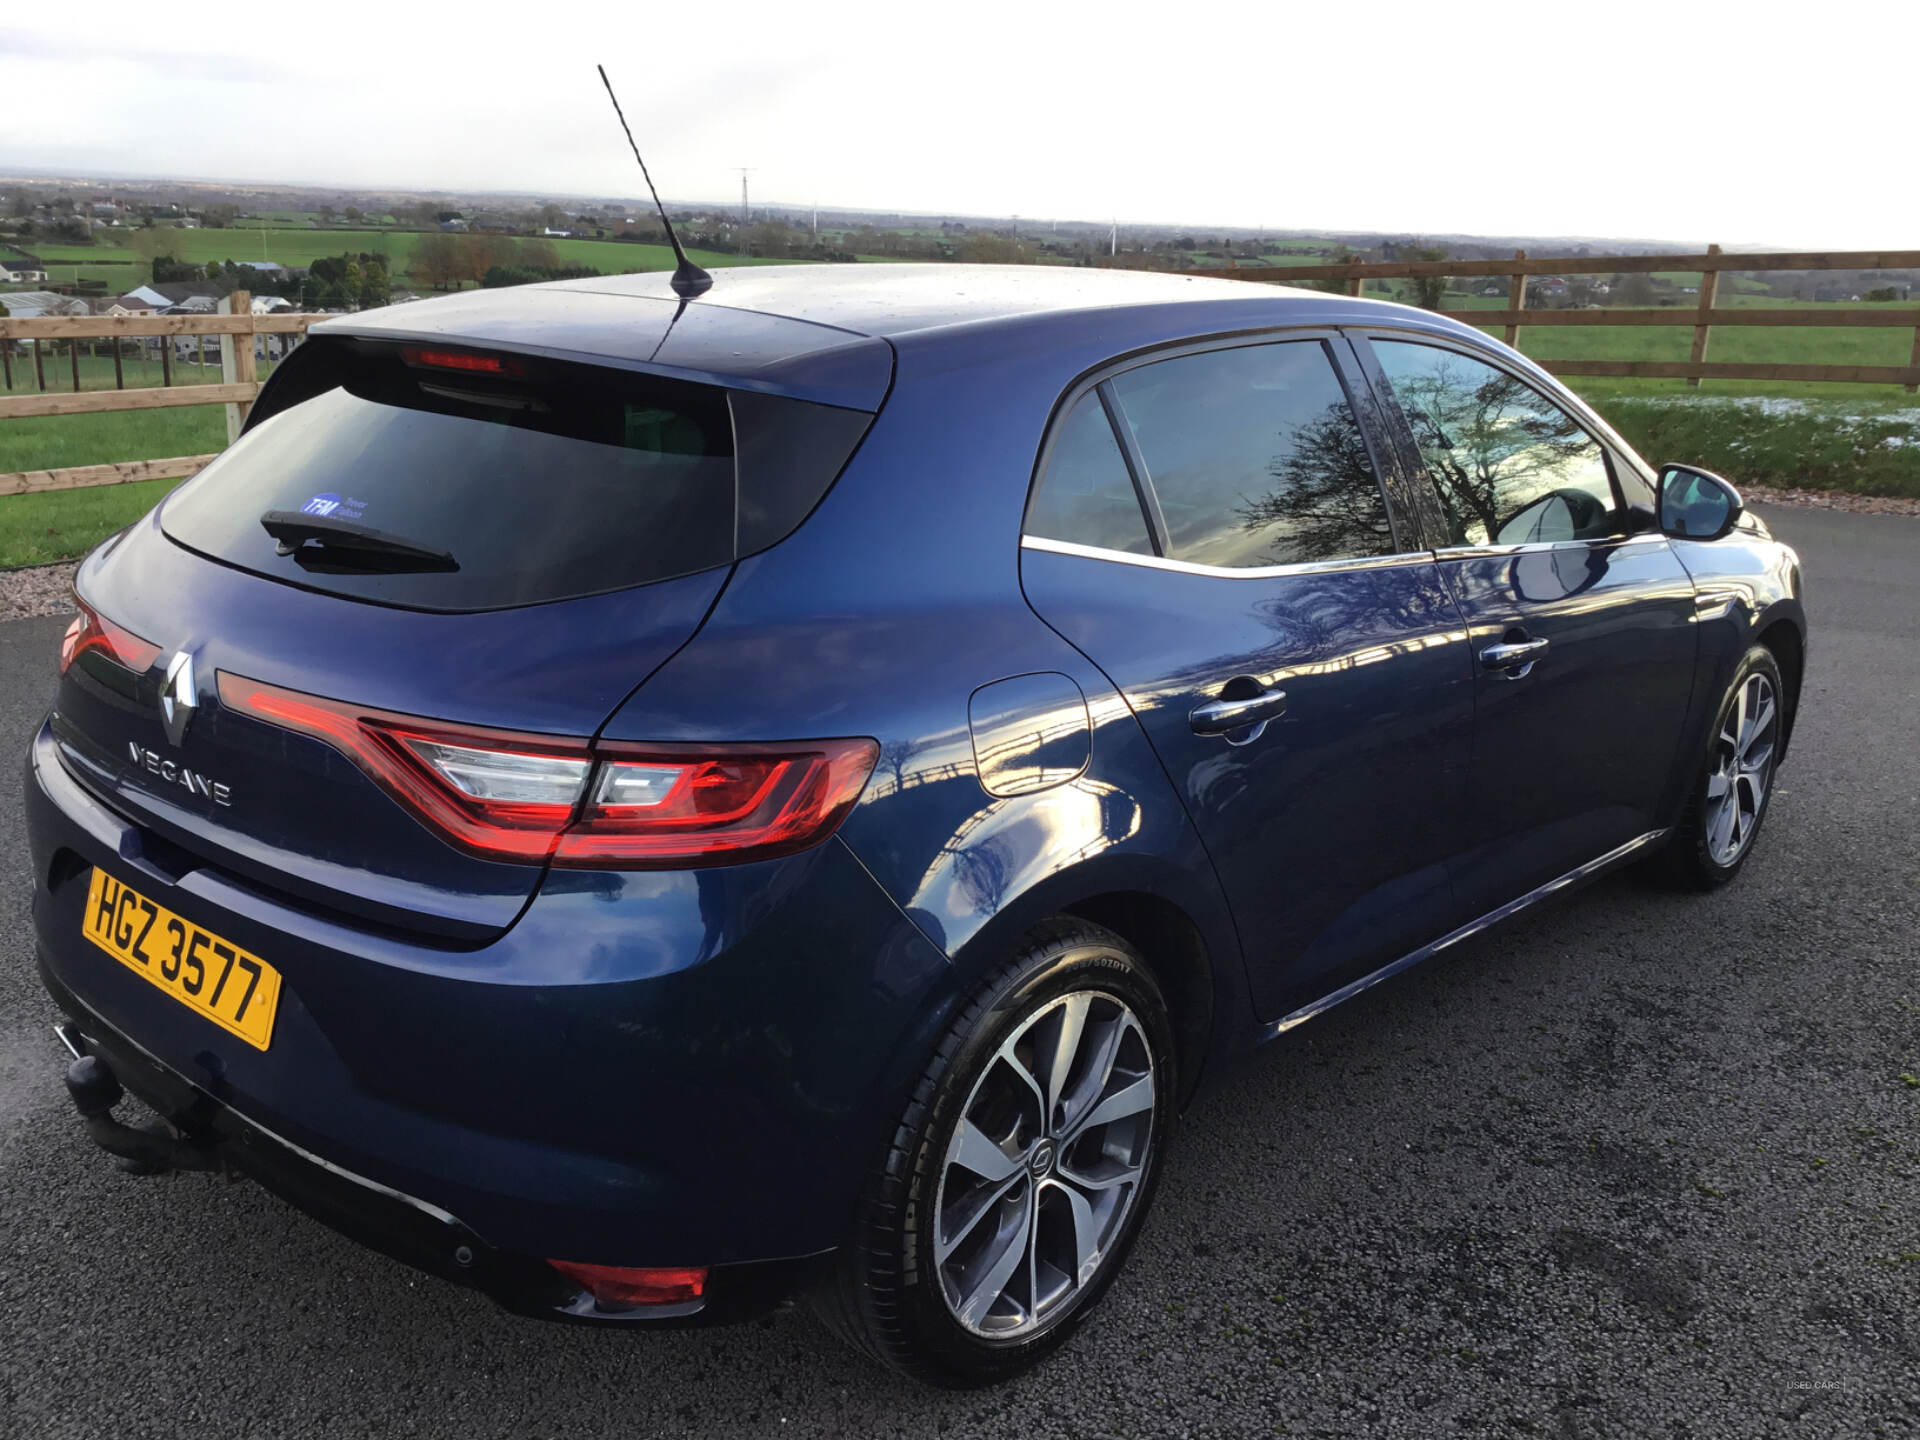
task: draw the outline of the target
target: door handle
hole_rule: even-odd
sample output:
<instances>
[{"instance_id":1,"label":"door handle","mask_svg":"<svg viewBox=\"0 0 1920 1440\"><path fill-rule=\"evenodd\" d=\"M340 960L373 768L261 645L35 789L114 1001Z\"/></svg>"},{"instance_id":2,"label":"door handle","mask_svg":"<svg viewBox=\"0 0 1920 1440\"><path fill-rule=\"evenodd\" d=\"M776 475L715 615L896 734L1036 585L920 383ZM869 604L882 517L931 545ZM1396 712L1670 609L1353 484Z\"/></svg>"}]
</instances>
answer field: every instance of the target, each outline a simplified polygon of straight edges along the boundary
<instances>
[{"instance_id":1,"label":"door handle","mask_svg":"<svg viewBox=\"0 0 1920 1440\"><path fill-rule=\"evenodd\" d=\"M1284 691L1263 688L1248 698L1216 700L1195 708L1190 714L1190 724L1194 733L1201 735L1221 735L1259 725L1285 713L1288 698Z\"/></svg>"},{"instance_id":2,"label":"door handle","mask_svg":"<svg viewBox=\"0 0 1920 1440\"><path fill-rule=\"evenodd\" d=\"M1534 663L1543 658L1549 648L1549 640L1545 638L1535 638L1514 642L1503 642L1490 645L1480 652L1481 663L1485 669L1507 672L1513 679L1523 677Z\"/></svg>"}]
</instances>

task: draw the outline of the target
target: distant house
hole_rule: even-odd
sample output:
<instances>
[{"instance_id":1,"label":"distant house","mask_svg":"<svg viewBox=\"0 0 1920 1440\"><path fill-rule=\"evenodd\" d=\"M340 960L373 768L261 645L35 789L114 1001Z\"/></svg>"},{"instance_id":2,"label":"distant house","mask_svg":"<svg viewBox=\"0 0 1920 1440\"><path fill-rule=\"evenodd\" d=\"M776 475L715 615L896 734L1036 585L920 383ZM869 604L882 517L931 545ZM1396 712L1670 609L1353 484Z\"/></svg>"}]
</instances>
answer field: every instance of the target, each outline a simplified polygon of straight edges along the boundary
<instances>
[{"instance_id":1,"label":"distant house","mask_svg":"<svg viewBox=\"0 0 1920 1440\"><path fill-rule=\"evenodd\" d=\"M439 222L437 229L443 232L465 232L468 227L467 223L463 218Z\"/></svg>"},{"instance_id":2,"label":"distant house","mask_svg":"<svg viewBox=\"0 0 1920 1440\"><path fill-rule=\"evenodd\" d=\"M141 287L138 293L157 296L156 306L163 310L179 306L189 300L202 298L216 303L225 293L217 286L203 282L167 282ZM205 308L217 308L211 305Z\"/></svg>"},{"instance_id":3,"label":"distant house","mask_svg":"<svg viewBox=\"0 0 1920 1440\"><path fill-rule=\"evenodd\" d=\"M577 229L561 227L547 227L542 232L545 237L560 238L576 238L580 233Z\"/></svg>"},{"instance_id":4,"label":"distant house","mask_svg":"<svg viewBox=\"0 0 1920 1440\"><path fill-rule=\"evenodd\" d=\"M124 299L144 303L151 309L158 309L173 303L170 298L150 286L142 285L128 292Z\"/></svg>"},{"instance_id":5,"label":"distant house","mask_svg":"<svg viewBox=\"0 0 1920 1440\"><path fill-rule=\"evenodd\" d=\"M43 263L37 259L21 259L0 257L0 283L47 283L48 275Z\"/></svg>"},{"instance_id":6,"label":"distant house","mask_svg":"<svg viewBox=\"0 0 1920 1440\"><path fill-rule=\"evenodd\" d=\"M9 293L3 298L11 318L30 318L46 316L86 315L90 313L87 301L46 291L23 291Z\"/></svg>"},{"instance_id":7,"label":"distant house","mask_svg":"<svg viewBox=\"0 0 1920 1440\"><path fill-rule=\"evenodd\" d=\"M267 260L258 261L242 260L235 262L238 266L277 278L283 278L290 273L289 268L280 263Z\"/></svg>"},{"instance_id":8,"label":"distant house","mask_svg":"<svg viewBox=\"0 0 1920 1440\"><path fill-rule=\"evenodd\" d=\"M219 310L219 297L207 295L192 295L168 307L164 313L173 314L212 314Z\"/></svg>"},{"instance_id":9,"label":"distant house","mask_svg":"<svg viewBox=\"0 0 1920 1440\"><path fill-rule=\"evenodd\" d=\"M271 314L295 309L291 301L281 296L259 296L253 298L250 305L251 313L257 315Z\"/></svg>"},{"instance_id":10,"label":"distant house","mask_svg":"<svg viewBox=\"0 0 1920 1440\"><path fill-rule=\"evenodd\" d=\"M147 315L153 314L157 308L155 304L139 296L129 294L115 297L96 298L91 301L92 312L96 315L114 316Z\"/></svg>"}]
</instances>

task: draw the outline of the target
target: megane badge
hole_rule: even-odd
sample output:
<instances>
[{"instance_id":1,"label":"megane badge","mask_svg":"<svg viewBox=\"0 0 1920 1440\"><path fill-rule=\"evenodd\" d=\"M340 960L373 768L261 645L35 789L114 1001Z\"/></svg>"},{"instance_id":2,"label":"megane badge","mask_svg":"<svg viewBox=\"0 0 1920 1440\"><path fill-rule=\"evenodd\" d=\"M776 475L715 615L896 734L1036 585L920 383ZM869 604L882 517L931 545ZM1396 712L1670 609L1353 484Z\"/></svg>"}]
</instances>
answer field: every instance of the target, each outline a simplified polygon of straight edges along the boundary
<instances>
[{"instance_id":1,"label":"megane badge","mask_svg":"<svg viewBox=\"0 0 1920 1440\"><path fill-rule=\"evenodd\" d=\"M169 742L176 746L181 745L197 704L195 681L191 652L182 649L169 660L160 697L160 702L165 730Z\"/></svg>"}]
</instances>

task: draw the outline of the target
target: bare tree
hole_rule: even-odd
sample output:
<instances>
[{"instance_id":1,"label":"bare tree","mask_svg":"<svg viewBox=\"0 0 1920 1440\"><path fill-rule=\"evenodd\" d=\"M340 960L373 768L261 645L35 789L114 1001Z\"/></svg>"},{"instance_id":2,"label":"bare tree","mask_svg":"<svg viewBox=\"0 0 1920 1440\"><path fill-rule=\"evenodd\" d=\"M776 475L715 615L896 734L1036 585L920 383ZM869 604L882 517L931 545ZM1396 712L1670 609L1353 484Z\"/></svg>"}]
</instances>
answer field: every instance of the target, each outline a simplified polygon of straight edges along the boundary
<instances>
[{"instance_id":1,"label":"bare tree","mask_svg":"<svg viewBox=\"0 0 1920 1440\"><path fill-rule=\"evenodd\" d=\"M439 289L458 284L464 275L463 257L452 234L434 231L421 235L414 244L407 273L418 283Z\"/></svg>"}]
</instances>

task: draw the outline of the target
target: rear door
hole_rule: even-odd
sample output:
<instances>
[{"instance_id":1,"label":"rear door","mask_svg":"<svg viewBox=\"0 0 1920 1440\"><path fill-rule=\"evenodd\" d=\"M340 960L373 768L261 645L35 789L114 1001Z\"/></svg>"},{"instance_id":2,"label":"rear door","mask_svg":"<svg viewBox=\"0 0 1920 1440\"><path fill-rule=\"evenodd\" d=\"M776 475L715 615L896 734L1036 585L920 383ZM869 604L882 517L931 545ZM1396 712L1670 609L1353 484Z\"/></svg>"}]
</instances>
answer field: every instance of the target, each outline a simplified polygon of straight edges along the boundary
<instances>
[{"instance_id":1,"label":"rear door","mask_svg":"<svg viewBox=\"0 0 1920 1440\"><path fill-rule=\"evenodd\" d=\"M1364 419L1371 401L1343 339L1330 333L1248 343L1245 339L1131 362L1070 392L1052 429L1024 530L1022 580L1036 611L1102 668L1135 711L1198 827L1234 909L1261 1014L1281 1017L1399 956L1448 927L1454 911L1446 864L1461 817L1470 739L1472 674L1461 625L1437 566L1390 501Z\"/></svg>"},{"instance_id":2,"label":"rear door","mask_svg":"<svg viewBox=\"0 0 1920 1440\"><path fill-rule=\"evenodd\" d=\"M1421 474L1441 571L1471 635L1478 691L1472 778L1472 826L1455 867L1455 883L1470 914L1484 913L1658 828L1691 692L1696 641L1692 584L1664 537L1651 529L1651 489L1636 467L1560 404L1489 352L1427 338L1380 333L1358 343Z\"/></svg>"}]
</instances>

